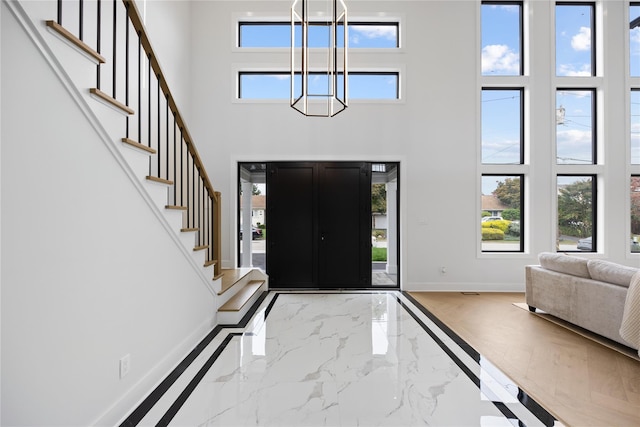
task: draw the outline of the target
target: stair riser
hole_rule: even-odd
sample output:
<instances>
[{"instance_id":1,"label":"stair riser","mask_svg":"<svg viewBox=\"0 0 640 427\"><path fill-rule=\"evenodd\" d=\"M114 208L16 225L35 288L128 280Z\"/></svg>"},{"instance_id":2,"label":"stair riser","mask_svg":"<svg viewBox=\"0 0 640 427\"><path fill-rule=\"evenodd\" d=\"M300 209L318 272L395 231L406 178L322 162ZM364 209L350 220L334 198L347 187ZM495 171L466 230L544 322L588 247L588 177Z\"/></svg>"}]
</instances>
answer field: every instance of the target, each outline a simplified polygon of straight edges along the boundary
<instances>
[{"instance_id":1,"label":"stair riser","mask_svg":"<svg viewBox=\"0 0 640 427\"><path fill-rule=\"evenodd\" d=\"M234 325L239 323L245 315L252 307L255 303L260 297L262 293L267 290L267 286L266 281L255 294L254 293L250 300L243 306L241 310L233 312L225 311L227 312L217 312L217 320L218 324L225 325Z\"/></svg>"}]
</instances>

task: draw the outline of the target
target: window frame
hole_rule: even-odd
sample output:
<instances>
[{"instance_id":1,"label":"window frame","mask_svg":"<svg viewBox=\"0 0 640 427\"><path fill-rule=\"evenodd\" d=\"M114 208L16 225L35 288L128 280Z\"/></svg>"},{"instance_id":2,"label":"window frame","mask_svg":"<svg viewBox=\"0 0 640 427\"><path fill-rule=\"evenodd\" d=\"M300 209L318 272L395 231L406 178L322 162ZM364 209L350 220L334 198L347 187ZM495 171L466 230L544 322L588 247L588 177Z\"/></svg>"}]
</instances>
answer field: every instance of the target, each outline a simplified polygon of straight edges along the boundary
<instances>
[{"instance_id":1,"label":"window frame","mask_svg":"<svg viewBox=\"0 0 640 427\"><path fill-rule=\"evenodd\" d=\"M244 19L239 19L237 22L237 43L236 47L240 49L289 49L291 44L284 46L275 46L265 47L245 46L242 45L242 26L261 26L280 25L288 27L290 32L291 21L282 20L275 20L271 21L265 20L258 20L256 21ZM400 33L400 20L386 21L380 21L356 20L347 22L347 27L356 26L394 26L396 29L396 38L395 47L374 47L360 48L349 45L349 49L354 49L358 50L363 49L377 49L393 51L401 48ZM317 25L323 25L323 21L319 21ZM326 22L324 25L329 26Z\"/></svg>"},{"instance_id":2,"label":"window frame","mask_svg":"<svg viewBox=\"0 0 640 427\"><path fill-rule=\"evenodd\" d=\"M557 110L558 106L557 97L559 92L563 91L572 92L591 92L592 96L591 101L591 153L592 159L591 163L558 163L558 155L557 124L556 127L556 132L554 137L555 141L555 153L556 157L555 161L557 166L593 166L598 165L598 120L597 111L598 101L597 96L598 92L598 88L594 87L572 87L558 86L555 91L556 97L555 105Z\"/></svg>"},{"instance_id":3,"label":"window frame","mask_svg":"<svg viewBox=\"0 0 640 427\"><path fill-rule=\"evenodd\" d=\"M582 77L597 77L597 36L597 30L596 23L597 25L596 13L597 11L596 2L592 1L555 1L554 14L555 19L554 28L554 37L555 69L554 73L556 78L570 78L575 76L558 75L557 32L558 27L557 8L559 6L589 6L591 10L590 22L591 30L591 59L590 57L591 75Z\"/></svg>"},{"instance_id":4,"label":"window frame","mask_svg":"<svg viewBox=\"0 0 640 427\"><path fill-rule=\"evenodd\" d=\"M494 253L501 254L509 253L516 254L521 254L525 252L525 232L524 234L525 226L525 173L498 173L493 172L489 173L481 173L481 180L485 177L493 176L498 177L513 178L518 177L520 180L520 224L520 231L519 250L484 250L482 247L482 226L480 227L481 237L481 243L480 248L482 254L490 254ZM482 213L482 207L481 205L480 213ZM482 190L480 194L482 198Z\"/></svg>"},{"instance_id":5,"label":"window frame","mask_svg":"<svg viewBox=\"0 0 640 427\"><path fill-rule=\"evenodd\" d=\"M519 53L520 65L519 73L515 75L499 75L494 77L520 77L525 75L525 60L524 33L525 35L524 26L524 1L518 0L507 0L503 1L497 0L483 0L480 6L480 10L482 15L482 6L487 5L511 5L518 6L519 10ZM481 27L480 36L481 39L480 54L482 57L482 29ZM484 77L492 77L492 75L480 73Z\"/></svg>"},{"instance_id":6,"label":"window frame","mask_svg":"<svg viewBox=\"0 0 640 427\"><path fill-rule=\"evenodd\" d=\"M627 72L629 73L630 78L640 78L640 73L636 75L631 73L632 69L631 40L631 31L632 29L640 27L640 16L629 22L629 27L627 37L627 41L629 44L627 54L629 63ZM628 10L629 14L628 18L630 19L631 8L636 7L640 8L640 1L630 1L628 5ZM637 25L632 26L635 21Z\"/></svg>"},{"instance_id":7,"label":"window frame","mask_svg":"<svg viewBox=\"0 0 640 427\"><path fill-rule=\"evenodd\" d=\"M640 172L636 173L631 173L629 177L630 192L629 195L629 231L631 242L634 239L630 236L633 234L632 217L633 207L631 193L632 195L631 189L631 185L634 178L640 180ZM628 254L636 254L640 253L640 251L635 251L631 250L631 243L628 248Z\"/></svg>"},{"instance_id":8,"label":"window frame","mask_svg":"<svg viewBox=\"0 0 640 427\"><path fill-rule=\"evenodd\" d=\"M598 173L557 173L555 180L556 191L555 218L558 240L559 243L560 231L560 227L558 213L560 195L558 189L558 180L560 177L591 178L591 203L592 221L593 223L591 236L592 240L592 246L591 251L583 251L576 248L575 250L566 249L560 250L558 245L556 252L584 253L598 253Z\"/></svg>"},{"instance_id":9,"label":"window frame","mask_svg":"<svg viewBox=\"0 0 640 427\"><path fill-rule=\"evenodd\" d=\"M483 134L483 130L481 127L480 138L481 151L480 156L480 161L482 165L502 166L513 165L525 165L525 88L521 86L481 86L481 94L480 99L482 104L482 93L485 91L520 91L520 122L519 137L520 141L519 146L519 163L486 163L482 160L483 156L482 149L483 151L483 142L482 138ZM481 120L480 124L482 128L482 105L480 107Z\"/></svg>"},{"instance_id":10,"label":"window frame","mask_svg":"<svg viewBox=\"0 0 640 427\"><path fill-rule=\"evenodd\" d=\"M250 98L242 97L242 76L247 75L260 75L264 76L271 75L275 76L279 75L283 76L290 77L291 72L286 70L280 71L239 70L237 73L237 80L236 99L244 101L273 101L290 100L290 94L289 92L285 98ZM400 80L401 76L400 71L348 71L348 79L353 75L371 75L382 76L387 75L396 77L396 88L395 86L396 98L353 98L349 97L349 101L354 100L364 102L376 102L385 101L387 102L400 101ZM311 72L310 74L316 74L320 75L327 74L324 72ZM297 72L294 74L299 75L302 73Z\"/></svg>"}]
</instances>

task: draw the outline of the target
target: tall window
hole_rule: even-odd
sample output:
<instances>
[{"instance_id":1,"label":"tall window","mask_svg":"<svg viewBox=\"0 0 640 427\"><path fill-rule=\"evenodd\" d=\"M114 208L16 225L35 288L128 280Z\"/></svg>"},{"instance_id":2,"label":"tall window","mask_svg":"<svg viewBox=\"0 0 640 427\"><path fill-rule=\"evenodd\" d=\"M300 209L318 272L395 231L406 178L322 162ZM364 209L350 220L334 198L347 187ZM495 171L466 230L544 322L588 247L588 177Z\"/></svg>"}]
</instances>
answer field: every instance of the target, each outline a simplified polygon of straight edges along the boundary
<instances>
[{"instance_id":1,"label":"tall window","mask_svg":"<svg viewBox=\"0 0 640 427\"><path fill-rule=\"evenodd\" d=\"M502 175L484 174L482 178L482 210L481 214L482 252L522 252L524 246L521 237L521 229L523 225L523 175Z\"/></svg>"},{"instance_id":2,"label":"tall window","mask_svg":"<svg viewBox=\"0 0 640 427\"><path fill-rule=\"evenodd\" d=\"M557 251L576 251L597 252L596 227L596 212L594 208L596 204L596 175L557 175L557 227L558 231L557 242Z\"/></svg>"},{"instance_id":3,"label":"tall window","mask_svg":"<svg viewBox=\"0 0 640 427\"><path fill-rule=\"evenodd\" d=\"M290 22L239 22L238 47L255 48L288 48L291 44ZM348 26L349 32L349 48L399 48L399 22L350 22ZM325 47L329 38L329 28L325 21L309 27L309 47ZM296 26L295 40L301 41L301 26ZM343 40L342 35L338 33L338 40ZM343 32L342 28L338 26L338 31Z\"/></svg>"},{"instance_id":4,"label":"tall window","mask_svg":"<svg viewBox=\"0 0 640 427\"><path fill-rule=\"evenodd\" d=\"M640 3L631 3L629 9L630 27L629 45L630 53L629 51L630 65L630 76L635 77L640 77Z\"/></svg>"},{"instance_id":5,"label":"tall window","mask_svg":"<svg viewBox=\"0 0 640 427\"><path fill-rule=\"evenodd\" d=\"M595 124L596 124L595 116L596 94L594 89L564 89L558 88L556 94L556 155L558 164L596 164Z\"/></svg>"},{"instance_id":6,"label":"tall window","mask_svg":"<svg viewBox=\"0 0 640 427\"><path fill-rule=\"evenodd\" d=\"M631 175L631 182L630 192L631 202L631 239L630 248L631 252L640 252L640 175Z\"/></svg>"},{"instance_id":7,"label":"tall window","mask_svg":"<svg viewBox=\"0 0 640 427\"><path fill-rule=\"evenodd\" d=\"M524 160L523 139L523 89L519 88L510 89L506 88L483 88L482 93L481 117L482 123L482 164L522 164Z\"/></svg>"},{"instance_id":8,"label":"tall window","mask_svg":"<svg viewBox=\"0 0 640 427\"><path fill-rule=\"evenodd\" d=\"M595 32L594 15L594 3L567 2L558 2L555 9L556 19L556 76L595 76L594 36Z\"/></svg>"},{"instance_id":9,"label":"tall window","mask_svg":"<svg viewBox=\"0 0 640 427\"><path fill-rule=\"evenodd\" d=\"M640 252L640 175L632 175L630 182L630 215L631 233L630 252Z\"/></svg>"},{"instance_id":10,"label":"tall window","mask_svg":"<svg viewBox=\"0 0 640 427\"><path fill-rule=\"evenodd\" d=\"M482 75L523 75L522 44L522 2L494 1L484 1L481 6L482 50L481 54L482 64Z\"/></svg>"},{"instance_id":11,"label":"tall window","mask_svg":"<svg viewBox=\"0 0 640 427\"><path fill-rule=\"evenodd\" d=\"M631 164L640 165L640 89L632 89L630 92L630 132Z\"/></svg>"}]
</instances>

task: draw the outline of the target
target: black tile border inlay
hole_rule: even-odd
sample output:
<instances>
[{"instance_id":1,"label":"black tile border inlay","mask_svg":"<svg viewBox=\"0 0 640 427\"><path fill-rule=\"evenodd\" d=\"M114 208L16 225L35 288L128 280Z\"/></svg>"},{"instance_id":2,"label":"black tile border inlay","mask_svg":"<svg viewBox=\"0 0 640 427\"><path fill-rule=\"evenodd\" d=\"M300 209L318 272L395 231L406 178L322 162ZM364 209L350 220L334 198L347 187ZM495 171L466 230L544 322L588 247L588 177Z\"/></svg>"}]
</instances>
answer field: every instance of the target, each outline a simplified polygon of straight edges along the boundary
<instances>
[{"instance_id":1,"label":"black tile border inlay","mask_svg":"<svg viewBox=\"0 0 640 427\"><path fill-rule=\"evenodd\" d=\"M295 290L287 292L282 289L265 291L237 325L217 325L134 411L125 420L119 427L127 427L136 426L196 358L223 329L244 328L255 314L270 292L275 294L265 310L264 319L268 317L276 301L281 294L304 294L308 295L347 294L385 294L393 296L399 304L434 341L474 384L481 390L482 380L425 324L409 306L400 299L399 293L408 300L450 338L479 365L482 357L479 353L427 309L419 303L406 291L391 290L397 295L392 295L389 290L368 290L362 291L354 290L335 292L301 292ZM211 367L226 348L233 338L248 333L236 332L229 332L227 336L196 374L156 425L163 427L167 426L184 404ZM554 426L556 419L524 391L518 387L517 399L525 407L547 427ZM502 402L491 400L494 406L509 420L520 426L526 425Z\"/></svg>"},{"instance_id":2,"label":"black tile border inlay","mask_svg":"<svg viewBox=\"0 0 640 427\"><path fill-rule=\"evenodd\" d=\"M120 425L120 427L132 427L137 426L140 422L153 407L202 352L217 335L225 328L238 328L245 327L257 309L269 293L268 291L264 291L248 312L237 325L228 326L222 325L216 325L208 335L203 338L200 342L149 395L142 402Z\"/></svg>"},{"instance_id":3,"label":"black tile border inlay","mask_svg":"<svg viewBox=\"0 0 640 427\"><path fill-rule=\"evenodd\" d=\"M414 306L424 314L472 358L479 364L482 357L480 353L475 350L450 328L446 325L425 307L422 305L406 291L401 291L402 295L414 304ZM517 399L524 406L542 422L545 426L550 427L554 426L556 419L546 410L522 389L518 387ZM407 311L415 317L411 310L407 309ZM497 366L496 369L506 376Z\"/></svg>"}]
</instances>

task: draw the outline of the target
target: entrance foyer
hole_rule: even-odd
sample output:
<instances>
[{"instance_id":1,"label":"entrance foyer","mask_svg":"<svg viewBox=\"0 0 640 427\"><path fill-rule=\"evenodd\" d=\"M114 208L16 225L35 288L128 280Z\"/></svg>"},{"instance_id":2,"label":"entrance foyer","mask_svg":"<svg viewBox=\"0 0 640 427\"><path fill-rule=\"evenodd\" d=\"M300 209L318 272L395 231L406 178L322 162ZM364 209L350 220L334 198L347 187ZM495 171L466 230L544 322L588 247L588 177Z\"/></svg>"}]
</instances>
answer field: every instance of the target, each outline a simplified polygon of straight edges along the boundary
<instances>
[{"instance_id":1,"label":"entrance foyer","mask_svg":"<svg viewBox=\"0 0 640 427\"><path fill-rule=\"evenodd\" d=\"M491 426L559 426L556 420L490 363L423 311L401 292L280 292L270 291L245 327L232 327L220 330L173 386L140 421L138 425L277 426L400 426L423 425Z\"/></svg>"}]
</instances>

